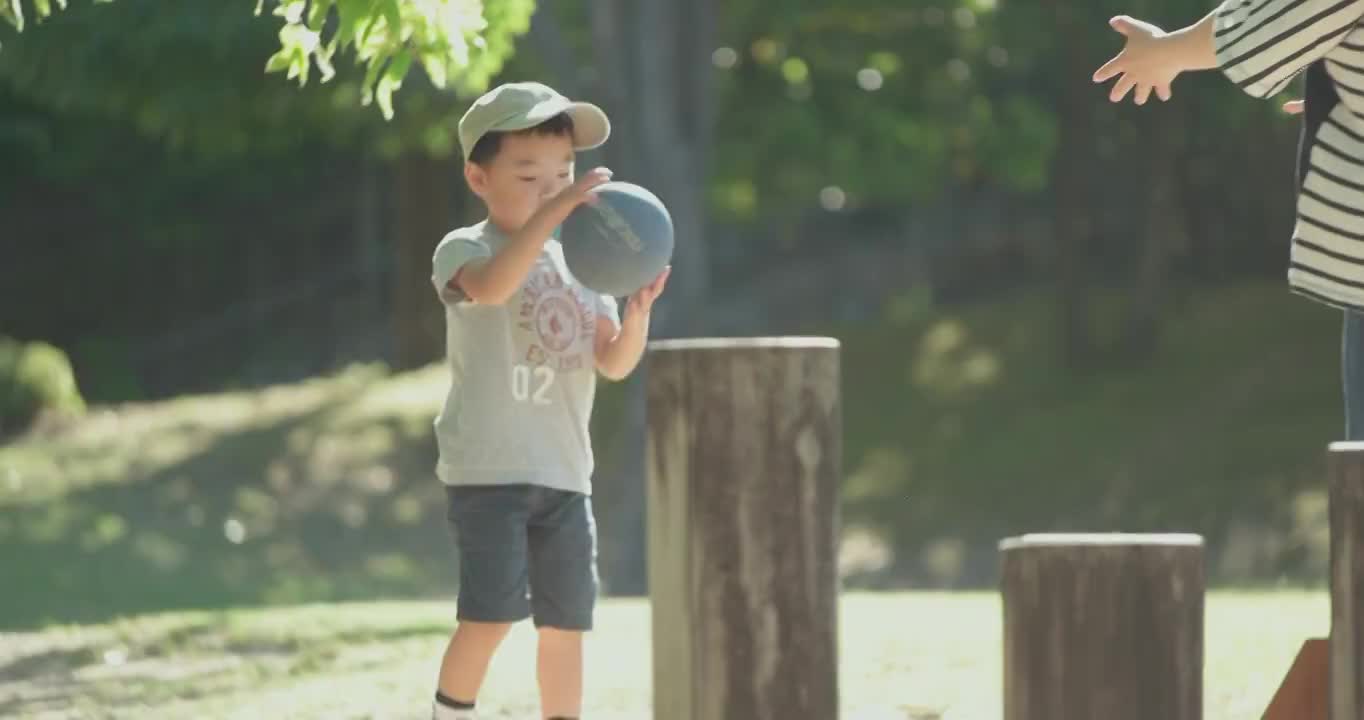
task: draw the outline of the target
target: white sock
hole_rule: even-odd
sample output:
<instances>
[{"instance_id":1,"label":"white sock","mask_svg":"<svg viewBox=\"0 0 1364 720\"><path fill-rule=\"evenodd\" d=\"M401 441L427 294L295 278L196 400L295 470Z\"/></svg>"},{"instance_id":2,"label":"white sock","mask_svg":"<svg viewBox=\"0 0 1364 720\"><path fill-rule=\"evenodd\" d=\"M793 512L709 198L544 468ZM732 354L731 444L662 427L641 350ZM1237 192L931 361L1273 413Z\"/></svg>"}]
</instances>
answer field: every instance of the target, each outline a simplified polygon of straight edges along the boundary
<instances>
[{"instance_id":1,"label":"white sock","mask_svg":"<svg viewBox=\"0 0 1364 720\"><path fill-rule=\"evenodd\" d=\"M457 709L449 707L433 701L432 720L477 720L477 715L473 709Z\"/></svg>"}]
</instances>

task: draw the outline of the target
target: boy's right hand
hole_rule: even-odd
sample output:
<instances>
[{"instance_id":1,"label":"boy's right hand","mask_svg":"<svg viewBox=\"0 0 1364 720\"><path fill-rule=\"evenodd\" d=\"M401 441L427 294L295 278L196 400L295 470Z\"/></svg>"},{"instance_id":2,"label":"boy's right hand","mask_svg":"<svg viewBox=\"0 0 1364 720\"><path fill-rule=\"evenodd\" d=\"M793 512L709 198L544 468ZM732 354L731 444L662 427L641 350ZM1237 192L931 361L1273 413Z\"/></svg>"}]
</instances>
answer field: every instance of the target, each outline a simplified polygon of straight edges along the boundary
<instances>
[{"instance_id":1,"label":"boy's right hand","mask_svg":"<svg viewBox=\"0 0 1364 720\"><path fill-rule=\"evenodd\" d=\"M1286 101L1282 107L1285 112L1294 115L1301 114L1305 109L1305 100L1299 99L1299 100Z\"/></svg>"},{"instance_id":2,"label":"boy's right hand","mask_svg":"<svg viewBox=\"0 0 1364 720\"><path fill-rule=\"evenodd\" d=\"M612 171L604 167L598 167L590 170L578 178L570 185L562 190L556 199L566 202L570 209L581 203L596 203L596 196L591 191L597 187L609 181L612 176Z\"/></svg>"},{"instance_id":3,"label":"boy's right hand","mask_svg":"<svg viewBox=\"0 0 1364 720\"><path fill-rule=\"evenodd\" d=\"M471 262L452 279L462 291L476 302L483 304L501 304L507 301L520 287L551 234L580 203L596 201L592 190L611 179L611 170L599 167L591 170L541 204L521 228L513 233L510 242L496 252L491 259Z\"/></svg>"}]
</instances>

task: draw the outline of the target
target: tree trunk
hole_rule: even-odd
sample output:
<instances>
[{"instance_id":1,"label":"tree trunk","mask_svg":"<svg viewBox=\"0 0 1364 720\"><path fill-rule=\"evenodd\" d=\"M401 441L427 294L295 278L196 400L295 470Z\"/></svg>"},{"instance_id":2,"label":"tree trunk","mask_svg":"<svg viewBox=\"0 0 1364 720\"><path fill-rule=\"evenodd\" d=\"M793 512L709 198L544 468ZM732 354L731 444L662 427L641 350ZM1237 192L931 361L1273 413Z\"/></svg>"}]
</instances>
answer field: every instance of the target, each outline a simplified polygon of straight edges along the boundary
<instances>
[{"instance_id":1,"label":"tree trunk","mask_svg":"<svg viewBox=\"0 0 1364 720\"><path fill-rule=\"evenodd\" d=\"M765 720L838 717L836 547L842 435L838 343L830 339L676 340L653 343L649 351L648 491L650 592L653 611L654 717L660 720Z\"/></svg>"},{"instance_id":2,"label":"tree trunk","mask_svg":"<svg viewBox=\"0 0 1364 720\"><path fill-rule=\"evenodd\" d=\"M598 527L600 543L600 570L603 593L613 596L638 597L648 592L647 574L644 473L645 453L644 429L647 419L645 389L647 366L642 364L626 382L624 389L624 406L620 422L608 444L610 464L602 468L600 487L596 489L595 505L599 510Z\"/></svg>"},{"instance_id":3,"label":"tree trunk","mask_svg":"<svg viewBox=\"0 0 1364 720\"><path fill-rule=\"evenodd\" d=\"M1330 664L1331 720L1355 720L1364 714L1364 624L1360 621L1364 600L1364 443L1354 442L1331 443L1328 451L1331 594Z\"/></svg>"},{"instance_id":4,"label":"tree trunk","mask_svg":"<svg viewBox=\"0 0 1364 720\"><path fill-rule=\"evenodd\" d=\"M1094 341L1090 322L1089 275L1093 271L1089 259L1094 239L1092 180L1088 175L1094 152L1093 106L1096 101L1094 86L1079 75L1060 78L1060 96L1057 104L1060 142L1057 149L1053 174L1055 252L1062 358L1067 367L1073 370L1089 369L1094 363ZM1089 66L1091 58L1080 38L1087 37L1092 29L1077 27L1077 11L1069 2L1053 1L1056 19L1056 37L1067 39L1062 48L1063 67L1077 68Z\"/></svg>"},{"instance_id":5,"label":"tree trunk","mask_svg":"<svg viewBox=\"0 0 1364 720\"><path fill-rule=\"evenodd\" d=\"M396 260L393 281L392 323L394 330L394 365L397 370L413 369L434 361L444 355L442 309L431 283L432 258L436 245L451 228L456 187L452 180L455 174L453 163L449 158L433 158L415 151L399 159L395 174L395 234Z\"/></svg>"},{"instance_id":6,"label":"tree trunk","mask_svg":"<svg viewBox=\"0 0 1364 720\"><path fill-rule=\"evenodd\" d=\"M717 13L714 0L680 3L663 0L595 0L591 8L592 35L600 84L597 99L612 117L612 137L604 149L605 164L613 170L615 179L641 184L658 195L672 215L676 236L672 272L667 289L654 308L650 334L657 339L695 334L705 328L705 319L696 311L704 305L709 283L704 194L714 110L711 64ZM646 366L641 366L626 387L626 411L612 455L604 464L597 483L603 497L600 532L603 584L614 595L637 595L646 592L643 475Z\"/></svg>"},{"instance_id":7,"label":"tree trunk","mask_svg":"<svg viewBox=\"0 0 1364 720\"><path fill-rule=\"evenodd\" d=\"M1001 543L1004 616L1004 720L1198 720L1202 715L1204 576L1202 541L1198 536L1040 535L1009 539Z\"/></svg>"},{"instance_id":8,"label":"tree trunk","mask_svg":"<svg viewBox=\"0 0 1364 720\"><path fill-rule=\"evenodd\" d=\"M1140 146L1148 164L1147 203L1144 238L1133 295L1129 307L1123 364L1142 364L1152 356L1157 348L1162 314L1173 291L1170 280L1172 261L1175 254L1188 243L1186 219L1180 199L1182 185L1178 170L1183 153L1183 117L1179 108L1159 106L1146 134L1149 140Z\"/></svg>"}]
</instances>

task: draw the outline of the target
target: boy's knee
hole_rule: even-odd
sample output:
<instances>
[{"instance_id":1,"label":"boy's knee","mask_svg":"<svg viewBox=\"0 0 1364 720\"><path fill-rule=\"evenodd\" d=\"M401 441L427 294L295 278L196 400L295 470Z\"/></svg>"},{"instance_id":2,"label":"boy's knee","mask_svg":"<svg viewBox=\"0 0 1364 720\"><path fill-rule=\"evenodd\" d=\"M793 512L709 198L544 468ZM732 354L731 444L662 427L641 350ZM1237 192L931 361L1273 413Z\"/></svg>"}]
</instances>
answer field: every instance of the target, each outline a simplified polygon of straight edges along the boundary
<instances>
[{"instance_id":1,"label":"boy's knee","mask_svg":"<svg viewBox=\"0 0 1364 720\"><path fill-rule=\"evenodd\" d=\"M512 622L489 622L462 620L458 622L456 633L465 633L475 637L500 640L508 634L513 626Z\"/></svg>"},{"instance_id":2,"label":"boy's knee","mask_svg":"<svg viewBox=\"0 0 1364 720\"><path fill-rule=\"evenodd\" d=\"M570 629L547 626L542 626L537 628L539 636L541 642L545 643L563 645L574 645L581 644L583 639L584 631L575 629Z\"/></svg>"}]
</instances>

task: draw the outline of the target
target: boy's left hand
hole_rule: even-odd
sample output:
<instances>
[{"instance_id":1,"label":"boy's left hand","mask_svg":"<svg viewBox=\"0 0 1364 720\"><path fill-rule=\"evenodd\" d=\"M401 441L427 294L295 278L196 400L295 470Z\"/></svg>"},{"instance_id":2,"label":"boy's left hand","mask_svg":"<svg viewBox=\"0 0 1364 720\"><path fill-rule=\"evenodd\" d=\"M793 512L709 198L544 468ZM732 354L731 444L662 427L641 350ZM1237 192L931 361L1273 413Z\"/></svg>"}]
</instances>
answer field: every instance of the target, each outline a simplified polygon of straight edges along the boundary
<instances>
[{"instance_id":1,"label":"boy's left hand","mask_svg":"<svg viewBox=\"0 0 1364 720\"><path fill-rule=\"evenodd\" d=\"M671 270L671 266L667 266L653 281L630 296L627 301L627 312L635 312L647 314L651 309L654 302L662 293Z\"/></svg>"},{"instance_id":2,"label":"boy's left hand","mask_svg":"<svg viewBox=\"0 0 1364 720\"><path fill-rule=\"evenodd\" d=\"M1110 93L1111 102L1121 102L1130 90L1136 89L1134 100L1139 106L1146 102L1153 90L1163 102L1171 98L1171 86L1176 76L1186 68L1174 37L1153 24L1125 16L1118 16L1109 21L1112 27L1127 38L1124 50L1096 71L1093 77L1094 82L1101 83L1120 75Z\"/></svg>"}]
</instances>

